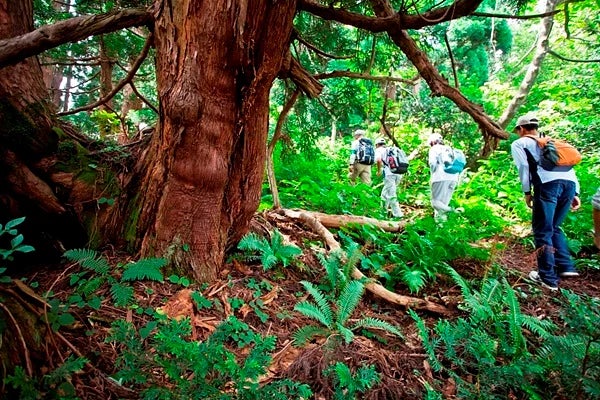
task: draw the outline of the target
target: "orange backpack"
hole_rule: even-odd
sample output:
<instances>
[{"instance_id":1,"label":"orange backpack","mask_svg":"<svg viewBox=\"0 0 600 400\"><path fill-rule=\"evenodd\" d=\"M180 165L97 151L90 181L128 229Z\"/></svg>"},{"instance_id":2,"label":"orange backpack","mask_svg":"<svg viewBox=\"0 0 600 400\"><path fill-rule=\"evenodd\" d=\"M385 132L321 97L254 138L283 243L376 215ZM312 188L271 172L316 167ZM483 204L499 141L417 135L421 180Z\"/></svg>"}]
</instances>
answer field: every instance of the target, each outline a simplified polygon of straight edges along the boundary
<instances>
[{"instance_id":1,"label":"orange backpack","mask_svg":"<svg viewBox=\"0 0 600 400\"><path fill-rule=\"evenodd\" d=\"M565 171L569 170L580 162L582 158L581 154L575 147L563 140L550 138L551 137L539 137L528 135L525 136L535 140L540 148L541 152L540 159L538 163L543 169L550 171Z\"/></svg>"}]
</instances>

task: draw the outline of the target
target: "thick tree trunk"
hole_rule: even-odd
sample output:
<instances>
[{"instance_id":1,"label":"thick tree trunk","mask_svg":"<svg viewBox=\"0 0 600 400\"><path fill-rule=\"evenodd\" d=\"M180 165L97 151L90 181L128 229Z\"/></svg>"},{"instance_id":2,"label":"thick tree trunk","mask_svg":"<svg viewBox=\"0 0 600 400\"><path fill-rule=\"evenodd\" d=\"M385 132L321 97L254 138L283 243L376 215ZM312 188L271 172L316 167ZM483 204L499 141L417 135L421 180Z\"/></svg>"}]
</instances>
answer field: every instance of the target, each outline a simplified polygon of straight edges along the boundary
<instances>
[{"instance_id":1,"label":"thick tree trunk","mask_svg":"<svg viewBox=\"0 0 600 400\"><path fill-rule=\"evenodd\" d=\"M216 0L211 2L158 1L154 4L158 90L161 107L161 119L142 166L141 187L137 200L129 209L134 217L128 224L136 227L136 246L141 246L143 255L169 254L174 264L191 271L196 280L213 281L224 261L225 252L247 232L250 220L259 204L265 162L270 88L280 68L288 47L295 7L295 0L273 2L268 0L232 1Z\"/></svg>"}]
</instances>

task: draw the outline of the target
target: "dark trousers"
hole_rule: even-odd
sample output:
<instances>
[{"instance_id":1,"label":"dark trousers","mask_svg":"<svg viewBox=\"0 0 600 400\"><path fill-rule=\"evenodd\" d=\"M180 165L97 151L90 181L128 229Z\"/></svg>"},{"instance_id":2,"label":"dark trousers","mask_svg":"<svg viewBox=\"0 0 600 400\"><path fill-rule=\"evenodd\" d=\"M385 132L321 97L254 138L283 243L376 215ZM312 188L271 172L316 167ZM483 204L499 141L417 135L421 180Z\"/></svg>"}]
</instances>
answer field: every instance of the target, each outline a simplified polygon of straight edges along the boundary
<instances>
[{"instance_id":1,"label":"dark trousers","mask_svg":"<svg viewBox=\"0 0 600 400\"><path fill-rule=\"evenodd\" d=\"M534 186L532 224L537 253L538 271L540 278L545 282L554 286L558 284L560 273L567 271L574 271L574 265L569 252L566 238L560 227L570 209L576 190L574 182L567 180L555 180Z\"/></svg>"}]
</instances>

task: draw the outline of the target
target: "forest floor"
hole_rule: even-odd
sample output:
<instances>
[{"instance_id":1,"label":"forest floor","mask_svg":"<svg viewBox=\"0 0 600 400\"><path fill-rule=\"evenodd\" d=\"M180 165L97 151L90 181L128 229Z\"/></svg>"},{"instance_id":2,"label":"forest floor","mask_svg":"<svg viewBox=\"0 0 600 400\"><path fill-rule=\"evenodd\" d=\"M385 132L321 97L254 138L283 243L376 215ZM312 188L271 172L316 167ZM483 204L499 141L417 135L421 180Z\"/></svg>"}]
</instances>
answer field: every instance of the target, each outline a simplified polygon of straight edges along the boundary
<instances>
[{"instance_id":1,"label":"forest floor","mask_svg":"<svg viewBox=\"0 0 600 400\"><path fill-rule=\"evenodd\" d=\"M136 299L139 306L160 308L171 317L186 316L192 319L193 330L191 339L204 340L227 316L234 315L262 335L275 335L277 339L272 362L265 377L264 382L285 377L309 384L317 399L331 399L333 392L331 380L324 377L323 372L333 361L343 361L354 370L362 365L375 365L383 380L365 395L364 399L422 399L425 391L423 382L444 381L442 390L446 398L453 398L456 389L453 380L435 375L428 364L415 323L404 308L388 303L366 291L351 320L370 315L400 327L403 339L387 334L379 335L380 339L357 335L349 345L325 346L324 340L316 340L301 348L293 347L291 334L301 327L315 322L293 310L296 304L307 297L301 281L319 282L325 271L312 251L304 249L301 262L307 268L287 267L264 272L260 265L248 265L238 262L229 263L221 272L220 280L201 292L209 300L218 299L222 307L198 310L190 299L188 288L169 283L136 283ZM112 321L123 318L141 327L152 317L104 304L99 310L80 309L74 312L78 322L60 331L62 338L52 340L58 351L51 352L55 359L44 367L56 366L71 353L82 355L91 361L84 374L75 375L73 381L81 399L138 398L139 388L119 386L107 378L116 372L116 360L120 352L119 346L105 341ZM520 290L522 312L541 318L558 319L559 307L555 299L562 295L536 286L527 279L527 275L534 267L534 255L522 244L522 240L515 238L494 255L493 264L502 266L512 287ZM455 319L466 314L458 308L461 297L460 289L450 278L441 276L415 295L446 306L450 314L443 316L421 311L417 312L430 327L441 318ZM80 268L74 264L66 264L25 278L39 283L37 294L51 290L62 299L70 295L69 276ZM581 271L581 276L563 280L560 286L580 294L600 297L600 271L591 268ZM288 238L297 244L319 241L318 237L298 223L270 221ZM483 277L492 263L457 259L451 266L467 279ZM263 324L250 304L259 294L262 303L261 311L269 317ZM127 260L120 255L104 253L113 265ZM246 304L232 309L229 300L242 298ZM408 291L397 288L398 293L409 295Z\"/></svg>"}]
</instances>

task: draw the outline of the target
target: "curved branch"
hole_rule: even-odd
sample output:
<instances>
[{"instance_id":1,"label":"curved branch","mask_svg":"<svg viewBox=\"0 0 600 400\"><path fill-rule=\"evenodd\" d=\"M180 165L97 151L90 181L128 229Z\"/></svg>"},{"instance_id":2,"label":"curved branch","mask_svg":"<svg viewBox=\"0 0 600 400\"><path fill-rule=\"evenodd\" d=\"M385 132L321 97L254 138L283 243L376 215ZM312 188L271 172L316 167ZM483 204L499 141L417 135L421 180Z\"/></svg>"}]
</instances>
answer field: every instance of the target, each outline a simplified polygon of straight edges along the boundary
<instances>
[{"instance_id":1,"label":"curved branch","mask_svg":"<svg viewBox=\"0 0 600 400\"><path fill-rule=\"evenodd\" d=\"M129 84L135 94L151 109L157 114L159 114L159 109L155 106L139 92L133 81L132 80Z\"/></svg>"},{"instance_id":2,"label":"curved branch","mask_svg":"<svg viewBox=\"0 0 600 400\"><path fill-rule=\"evenodd\" d=\"M11 321L16 331L16 335L21 344L23 348L24 355L27 373L29 377L33 377L33 369L30 356L29 351L20 327L18 322L8 308L4 304L0 302L0 306L5 312L7 316Z\"/></svg>"},{"instance_id":3,"label":"curved branch","mask_svg":"<svg viewBox=\"0 0 600 400\"><path fill-rule=\"evenodd\" d=\"M354 279L360 280L365 282L365 288L374 295L392 303L404 307L419 310L425 310L439 314L446 315L450 313L448 309L442 305L423 299L414 297L401 295L397 293L390 291L380 284L368 278L359 270L355 267L352 271L351 274ZM299 219L314 231L321 236L330 250L340 249L340 245L335 239L332 233L311 213L302 212L290 214L288 210L283 210L286 216Z\"/></svg>"},{"instance_id":4,"label":"curved branch","mask_svg":"<svg viewBox=\"0 0 600 400\"><path fill-rule=\"evenodd\" d=\"M104 97L93 103L88 105L64 112L57 113L58 116L62 116L71 115L83 111L87 111L97 107L100 105L104 104L114 97L127 83L131 83L133 78L145 59L153 42L153 34L150 32L141 53L136 60L131 69L124 79L117 85L113 88L113 90Z\"/></svg>"},{"instance_id":5,"label":"curved branch","mask_svg":"<svg viewBox=\"0 0 600 400\"><path fill-rule=\"evenodd\" d=\"M553 10L555 11L541 13L537 14L523 15L523 16L508 14L501 14L481 12L474 12L469 15L476 17L494 18L503 19L519 19L523 20L543 18L557 14L561 12L560 10Z\"/></svg>"},{"instance_id":6,"label":"curved branch","mask_svg":"<svg viewBox=\"0 0 600 400\"><path fill-rule=\"evenodd\" d=\"M27 58L65 43L79 41L89 36L112 32L133 26L148 25L152 23L152 16L146 9L127 9L98 15L77 17L42 27L36 30L23 35L0 41L0 68L17 63Z\"/></svg>"},{"instance_id":7,"label":"curved branch","mask_svg":"<svg viewBox=\"0 0 600 400\"><path fill-rule=\"evenodd\" d=\"M321 5L311 0L298 0L298 9L308 12L326 20L332 20L347 25L373 32L383 32L392 29L419 29L454 19L457 19L472 14L483 0L458 0L446 7L440 8L416 15L410 15L398 13L393 13L385 16L369 17L356 13L350 12L340 8L334 8Z\"/></svg>"},{"instance_id":8,"label":"curved branch","mask_svg":"<svg viewBox=\"0 0 600 400\"><path fill-rule=\"evenodd\" d=\"M298 33L295 29L293 33L293 38L297 39L297 40L309 49L322 56L327 58L334 59L349 59L353 57L351 56L339 56L330 54L320 49L300 36L299 31Z\"/></svg>"},{"instance_id":9,"label":"curved branch","mask_svg":"<svg viewBox=\"0 0 600 400\"><path fill-rule=\"evenodd\" d=\"M313 99L319 96L324 86L316 79L288 52L287 57L285 58L278 76L283 79L290 78L302 92L306 94L309 98Z\"/></svg>"},{"instance_id":10,"label":"curved branch","mask_svg":"<svg viewBox=\"0 0 600 400\"><path fill-rule=\"evenodd\" d=\"M359 79L375 81L388 82L396 82L403 83L414 86L420 77L412 79L408 79L396 77L382 76L374 76L367 73L359 73L348 71L343 71L339 70L337 71L328 72L314 75L314 78L321 80L322 79L327 79L343 77Z\"/></svg>"},{"instance_id":11,"label":"curved branch","mask_svg":"<svg viewBox=\"0 0 600 400\"><path fill-rule=\"evenodd\" d=\"M600 63L600 59L589 59L585 60L581 59L573 59L565 57L559 54L552 50L548 50L548 53L553 56L559 59L567 62L582 63Z\"/></svg>"},{"instance_id":12,"label":"curved branch","mask_svg":"<svg viewBox=\"0 0 600 400\"><path fill-rule=\"evenodd\" d=\"M282 136L282 127L290 111L301 93L300 89L297 88L286 102L278 118L273 137L269 142L267 148L267 176L269 185L273 199L273 208L277 209L281 208L273 162L273 153L276 144Z\"/></svg>"}]
</instances>

